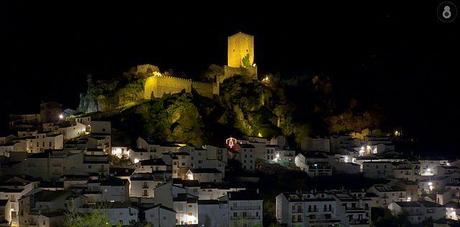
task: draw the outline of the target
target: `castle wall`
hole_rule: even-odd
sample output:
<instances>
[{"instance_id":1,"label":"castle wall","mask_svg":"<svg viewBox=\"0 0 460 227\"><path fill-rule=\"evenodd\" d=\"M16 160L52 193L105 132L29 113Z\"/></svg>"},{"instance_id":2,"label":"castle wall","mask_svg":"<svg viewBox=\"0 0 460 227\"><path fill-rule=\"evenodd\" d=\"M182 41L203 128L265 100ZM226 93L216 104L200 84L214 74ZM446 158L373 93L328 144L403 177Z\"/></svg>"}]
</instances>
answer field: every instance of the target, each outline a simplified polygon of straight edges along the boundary
<instances>
[{"instance_id":1,"label":"castle wall","mask_svg":"<svg viewBox=\"0 0 460 227\"><path fill-rule=\"evenodd\" d=\"M192 85L192 80L174 77L166 76L152 76L147 78L144 86L144 98L146 99L157 98L161 98L165 94L170 94L179 93L183 90L190 93Z\"/></svg>"},{"instance_id":2,"label":"castle wall","mask_svg":"<svg viewBox=\"0 0 460 227\"><path fill-rule=\"evenodd\" d=\"M203 96L212 98L214 93L214 87L213 89L214 84L212 83L199 82L193 81L192 84L193 89L197 91L201 96Z\"/></svg>"},{"instance_id":3,"label":"castle wall","mask_svg":"<svg viewBox=\"0 0 460 227\"><path fill-rule=\"evenodd\" d=\"M226 66L224 66L224 75L220 76L217 78L217 82L220 84L224 82L223 81L236 75L247 76L252 78L257 79L257 68L256 66L252 67L242 68L237 68Z\"/></svg>"}]
</instances>

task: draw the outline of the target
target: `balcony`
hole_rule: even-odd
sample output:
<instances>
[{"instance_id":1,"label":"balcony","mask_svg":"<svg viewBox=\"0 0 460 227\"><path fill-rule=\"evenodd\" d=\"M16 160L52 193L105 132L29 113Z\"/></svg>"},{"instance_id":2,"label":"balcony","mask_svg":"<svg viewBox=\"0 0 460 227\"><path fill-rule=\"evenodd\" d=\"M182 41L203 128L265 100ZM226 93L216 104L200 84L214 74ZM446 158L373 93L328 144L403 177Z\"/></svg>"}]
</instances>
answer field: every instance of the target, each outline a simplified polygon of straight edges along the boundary
<instances>
[{"instance_id":1,"label":"balcony","mask_svg":"<svg viewBox=\"0 0 460 227\"><path fill-rule=\"evenodd\" d=\"M260 210L261 208L261 206L236 206L238 207L234 206L232 206L231 205L230 210Z\"/></svg>"},{"instance_id":2,"label":"balcony","mask_svg":"<svg viewBox=\"0 0 460 227\"><path fill-rule=\"evenodd\" d=\"M244 222L246 220L260 220L261 218L261 216L255 217L257 216L253 216L239 217L232 217L234 216L230 217L230 220L235 221L240 221Z\"/></svg>"}]
</instances>

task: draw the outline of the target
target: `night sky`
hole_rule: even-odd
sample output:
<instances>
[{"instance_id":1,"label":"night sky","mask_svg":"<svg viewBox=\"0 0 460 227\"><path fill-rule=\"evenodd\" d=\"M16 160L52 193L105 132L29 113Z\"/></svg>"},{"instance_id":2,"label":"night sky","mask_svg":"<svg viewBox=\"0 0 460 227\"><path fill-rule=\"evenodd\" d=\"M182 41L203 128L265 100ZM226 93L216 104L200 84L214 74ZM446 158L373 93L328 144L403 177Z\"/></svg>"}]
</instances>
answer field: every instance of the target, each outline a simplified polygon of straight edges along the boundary
<instances>
[{"instance_id":1,"label":"night sky","mask_svg":"<svg viewBox=\"0 0 460 227\"><path fill-rule=\"evenodd\" d=\"M267 5L260 3L237 2L215 5L184 5L178 2L169 6L156 3L146 4L123 1L126 5L111 3L75 4L27 3L12 1L0 3L1 47L2 60L0 92L2 98L0 110L3 122L8 113L23 112L37 112L40 100L55 100L63 103L66 108L76 108L80 92L85 91L86 75L91 73L95 79L111 78L137 64L146 63L157 65L163 70L172 68L193 78L210 64L226 64L226 40L228 35L240 31L255 35L256 54L255 61L262 72L278 72L286 76L308 76L319 73L330 76L341 87L371 103L377 103L385 108L390 119L423 139L431 138L434 144L446 144L459 145L459 96L457 79L459 75L459 19L449 25L438 20L437 8L440 1L416 1L412 3L364 2L347 1L339 5L329 1L318 3L286 4L278 2Z\"/></svg>"}]
</instances>

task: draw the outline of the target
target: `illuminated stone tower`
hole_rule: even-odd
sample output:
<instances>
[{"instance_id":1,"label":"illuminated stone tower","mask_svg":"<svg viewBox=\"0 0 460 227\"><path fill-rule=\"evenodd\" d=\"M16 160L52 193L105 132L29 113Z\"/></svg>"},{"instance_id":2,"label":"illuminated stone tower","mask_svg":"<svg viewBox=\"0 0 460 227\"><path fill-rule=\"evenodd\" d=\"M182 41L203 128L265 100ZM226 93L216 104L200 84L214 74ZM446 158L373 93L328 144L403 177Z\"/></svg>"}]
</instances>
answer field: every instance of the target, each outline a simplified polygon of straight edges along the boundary
<instances>
[{"instance_id":1,"label":"illuminated stone tower","mask_svg":"<svg viewBox=\"0 0 460 227\"><path fill-rule=\"evenodd\" d=\"M254 36L240 32L228 37L228 66L231 67L236 68L252 66L254 63Z\"/></svg>"},{"instance_id":2,"label":"illuminated stone tower","mask_svg":"<svg viewBox=\"0 0 460 227\"><path fill-rule=\"evenodd\" d=\"M213 90L213 94L219 94L219 84L223 83L223 81L236 75L249 77L252 78L257 79L257 67L254 61L254 36L240 32L228 37L228 63L224 67L224 74L217 77L216 80L216 85Z\"/></svg>"}]
</instances>

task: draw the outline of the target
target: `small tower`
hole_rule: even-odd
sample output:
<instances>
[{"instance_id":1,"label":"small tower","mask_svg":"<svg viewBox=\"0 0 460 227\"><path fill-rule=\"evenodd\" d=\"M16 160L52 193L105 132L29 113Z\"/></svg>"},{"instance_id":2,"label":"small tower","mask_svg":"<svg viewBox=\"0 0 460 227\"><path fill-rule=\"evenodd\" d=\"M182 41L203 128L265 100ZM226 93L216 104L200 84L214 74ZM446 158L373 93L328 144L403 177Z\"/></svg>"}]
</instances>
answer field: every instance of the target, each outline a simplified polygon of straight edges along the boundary
<instances>
[{"instance_id":1,"label":"small tower","mask_svg":"<svg viewBox=\"0 0 460 227\"><path fill-rule=\"evenodd\" d=\"M228 37L228 66L231 67L236 68L252 66L254 63L254 36L250 35L240 32Z\"/></svg>"}]
</instances>

